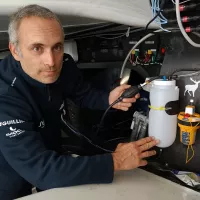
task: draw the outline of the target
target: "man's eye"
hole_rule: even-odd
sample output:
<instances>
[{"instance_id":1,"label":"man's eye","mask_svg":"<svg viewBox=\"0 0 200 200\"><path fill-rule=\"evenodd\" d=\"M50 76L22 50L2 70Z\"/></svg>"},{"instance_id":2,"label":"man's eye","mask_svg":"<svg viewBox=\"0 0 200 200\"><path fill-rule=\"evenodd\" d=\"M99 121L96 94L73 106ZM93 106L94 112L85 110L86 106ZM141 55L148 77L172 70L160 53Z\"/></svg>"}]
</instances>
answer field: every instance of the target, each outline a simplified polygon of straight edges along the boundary
<instances>
[{"instance_id":1,"label":"man's eye","mask_svg":"<svg viewBox=\"0 0 200 200\"><path fill-rule=\"evenodd\" d=\"M60 45L56 46L53 48L57 51L61 51L62 50L62 46Z\"/></svg>"},{"instance_id":2,"label":"man's eye","mask_svg":"<svg viewBox=\"0 0 200 200\"><path fill-rule=\"evenodd\" d=\"M36 52L37 52L41 51L41 47L35 47L32 49Z\"/></svg>"}]
</instances>

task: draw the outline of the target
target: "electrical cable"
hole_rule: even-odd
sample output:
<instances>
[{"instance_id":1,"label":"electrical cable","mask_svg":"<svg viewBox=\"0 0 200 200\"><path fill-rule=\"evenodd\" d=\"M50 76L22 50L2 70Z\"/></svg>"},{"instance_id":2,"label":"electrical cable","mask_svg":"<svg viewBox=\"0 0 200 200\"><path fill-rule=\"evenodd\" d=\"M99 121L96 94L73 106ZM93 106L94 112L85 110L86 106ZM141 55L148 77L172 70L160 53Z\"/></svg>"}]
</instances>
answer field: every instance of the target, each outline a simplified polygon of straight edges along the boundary
<instances>
[{"instance_id":1,"label":"electrical cable","mask_svg":"<svg viewBox=\"0 0 200 200\"><path fill-rule=\"evenodd\" d=\"M181 16L181 21L182 23L186 23L196 21L200 19L200 16L183 16L182 18ZM170 19L169 21L168 19L168 24L173 23L177 23L177 19Z\"/></svg>"},{"instance_id":2,"label":"electrical cable","mask_svg":"<svg viewBox=\"0 0 200 200\"><path fill-rule=\"evenodd\" d=\"M91 140L83 134L78 131L74 129L75 128L71 126L68 122L64 120L63 115L61 115L61 119L66 126L73 132L77 135L82 137L83 138L88 142L95 147L104 151L108 153L113 153L114 151L109 150L102 147L98 145L93 143L92 140Z\"/></svg>"},{"instance_id":3,"label":"electrical cable","mask_svg":"<svg viewBox=\"0 0 200 200\"><path fill-rule=\"evenodd\" d=\"M76 40L77 39L81 39L85 38L94 37L95 36L96 37L100 37L98 36L102 37L100 36L113 35L108 33L107 35L106 33L102 34L96 34L96 32L93 32L93 33L82 35L75 37L70 38L70 41L72 39ZM133 33L145 30L144 28L140 28L131 30L130 31L129 33ZM126 35L125 33L118 33L116 34L112 34L115 35L117 38L117 36L121 36L122 37ZM112 38L104 38L107 39L114 39Z\"/></svg>"},{"instance_id":4,"label":"electrical cable","mask_svg":"<svg viewBox=\"0 0 200 200\"><path fill-rule=\"evenodd\" d=\"M162 11L164 7L165 3L165 0L161 0L163 1L159 4L159 0L152 0L152 11L153 19L148 23L146 27L146 32L147 30L149 25L154 21L159 24L161 29L164 31L169 32L168 30L162 28L162 24L166 24L167 23L167 19L163 16ZM155 12L158 11L157 13Z\"/></svg>"},{"instance_id":5,"label":"electrical cable","mask_svg":"<svg viewBox=\"0 0 200 200\"><path fill-rule=\"evenodd\" d=\"M163 24L167 24L168 22L168 21L164 16L162 13L163 12L160 12L159 16L154 20L154 21L161 27L159 28L166 32L171 32L168 30L163 28L162 26ZM152 15L153 17L157 14L155 13L160 11L162 11L160 7L160 3L159 5L160 0L152 0ZM164 5L165 1L163 0L162 2ZM163 7L165 6L163 5L162 5Z\"/></svg>"},{"instance_id":6,"label":"electrical cable","mask_svg":"<svg viewBox=\"0 0 200 200\"><path fill-rule=\"evenodd\" d=\"M97 128L96 134L97 136L99 132L102 127L104 120L108 112L112 107L113 106L122 100L122 99L119 98L111 104L104 113L101 119L98 127Z\"/></svg>"},{"instance_id":7,"label":"electrical cable","mask_svg":"<svg viewBox=\"0 0 200 200\"><path fill-rule=\"evenodd\" d=\"M186 154L186 164L187 164L191 161L195 154L195 152L193 148L193 145L188 145L187 151ZM191 124L190 128L192 129L200 125L199 124L198 122L194 127L192 124L191 119L189 120L190 122L190 126ZM192 151L192 155L189 159L189 151L190 147Z\"/></svg>"},{"instance_id":8,"label":"electrical cable","mask_svg":"<svg viewBox=\"0 0 200 200\"><path fill-rule=\"evenodd\" d=\"M195 35L200 37L200 34L196 31L200 31L200 27L198 26L196 27L185 27L184 29L186 33L194 33ZM170 27L171 32L175 33L176 32L180 32L180 29L176 27Z\"/></svg>"},{"instance_id":9,"label":"electrical cable","mask_svg":"<svg viewBox=\"0 0 200 200\"><path fill-rule=\"evenodd\" d=\"M95 36L102 39L104 39L111 40L120 38L126 36L126 34L124 34L114 37L110 38L102 36Z\"/></svg>"},{"instance_id":10,"label":"electrical cable","mask_svg":"<svg viewBox=\"0 0 200 200\"><path fill-rule=\"evenodd\" d=\"M200 48L200 44L196 43L189 37L184 28L182 24L181 19L180 13L179 6L180 1L179 0L175 0L176 2L176 14L178 25L180 29L180 30L184 37L192 46Z\"/></svg>"},{"instance_id":11,"label":"electrical cable","mask_svg":"<svg viewBox=\"0 0 200 200\"><path fill-rule=\"evenodd\" d=\"M118 123L112 126L112 128L117 130L118 128L115 127L125 123L129 121L132 121L132 118L129 119L125 120Z\"/></svg>"},{"instance_id":12,"label":"electrical cable","mask_svg":"<svg viewBox=\"0 0 200 200\"><path fill-rule=\"evenodd\" d=\"M149 21L145 28L145 32L147 32L149 26L159 15L161 11L161 9L155 16L152 20Z\"/></svg>"},{"instance_id":13,"label":"electrical cable","mask_svg":"<svg viewBox=\"0 0 200 200\"><path fill-rule=\"evenodd\" d=\"M112 31L119 31L119 32L123 31L125 25L118 24L114 25L114 27L108 24L114 24L112 23L105 23L109 25L103 25L103 26L101 25L93 27L82 29L78 31L70 32L64 35L67 37L70 36L74 37L72 36L76 37L84 35L88 35L92 33L93 34L97 34L104 33Z\"/></svg>"},{"instance_id":14,"label":"electrical cable","mask_svg":"<svg viewBox=\"0 0 200 200\"><path fill-rule=\"evenodd\" d=\"M152 7L152 3L151 0L149 0L150 7Z\"/></svg>"},{"instance_id":15,"label":"electrical cable","mask_svg":"<svg viewBox=\"0 0 200 200\"><path fill-rule=\"evenodd\" d=\"M143 42L150 37L154 35L155 35L155 33L162 32L162 30L160 29L155 31L154 32L154 33L149 33L149 34L145 36L137 42L138 43L134 45L129 52L126 57L123 63L120 74L120 78L124 77L123 76L124 70L128 60L129 60L129 58L133 50L134 50Z\"/></svg>"},{"instance_id":16,"label":"electrical cable","mask_svg":"<svg viewBox=\"0 0 200 200\"><path fill-rule=\"evenodd\" d=\"M175 5L178 5L179 9L177 9L181 12L189 11L190 10L194 9L199 6L200 6L200 3L192 3L188 5L181 5L179 4L180 5L177 4ZM174 8L165 9L164 8L163 13L167 13L176 12L176 7Z\"/></svg>"},{"instance_id":17,"label":"electrical cable","mask_svg":"<svg viewBox=\"0 0 200 200\"><path fill-rule=\"evenodd\" d=\"M178 75L178 78L184 77L188 77L193 76L200 74L200 69L199 71L189 74L182 75Z\"/></svg>"},{"instance_id":18,"label":"electrical cable","mask_svg":"<svg viewBox=\"0 0 200 200\"><path fill-rule=\"evenodd\" d=\"M153 18L155 16L157 11L160 11L161 11L160 7L159 0L152 0L152 12ZM161 12L160 12L160 16L158 18L157 17L155 21L160 25L166 23L167 23L167 19L163 16Z\"/></svg>"},{"instance_id":19,"label":"electrical cable","mask_svg":"<svg viewBox=\"0 0 200 200\"><path fill-rule=\"evenodd\" d=\"M186 0L184 1L179 3L179 5L192 1L190 0ZM173 0L171 0L172 2L172 3L176 4L177 3Z\"/></svg>"},{"instance_id":20,"label":"electrical cable","mask_svg":"<svg viewBox=\"0 0 200 200\"><path fill-rule=\"evenodd\" d=\"M103 33L99 35L96 36L118 36L126 33ZM134 30L136 30L135 28Z\"/></svg>"},{"instance_id":21,"label":"electrical cable","mask_svg":"<svg viewBox=\"0 0 200 200\"><path fill-rule=\"evenodd\" d=\"M69 33L65 36L78 35L84 33L86 34L87 33L91 31L104 30L104 29L115 28L121 26L121 25L113 23L108 23L106 24L105 24L98 26L93 27L85 29L70 33Z\"/></svg>"},{"instance_id":22,"label":"electrical cable","mask_svg":"<svg viewBox=\"0 0 200 200\"><path fill-rule=\"evenodd\" d=\"M102 34L101 35L97 35L94 37L96 37L109 40L110 39L110 40L120 38L126 36L127 32L126 33L119 35L115 37L109 38L107 37L102 37ZM129 35L131 33L142 31L145 29L143 28L138 28L140 29L135 29L131 31L129 31ZM105 34L103 34L103 35L107 35Z\"/></svg>"},{"instance_id":23,"label":"electrical cable","mask_svg":"<svg viewBox=\"0 0 200 200\"><path fill-rule=\"evenodd\" d=\"M92 37L96 37L109 40L120 38L125 36L127 34L123 33L125 34L121 33L117 33L113 34L115 33L111 34L113 33L108 34L110 33L105 34L107 33L104 34L96 35L93 33L84 35L80 36L82 35L75 37L71 37L67 39L69 40L74 39L74 40L87 38ZM173 31L171 32L176 32L180 31L180 29L176 27L171 27L167 29ZM129 32L132 33L143 31L146 29L144 28L138 28L140 29L135 29ZM105 36L107 35L115 35L116 37L103 37ZM195 29L195 31L199 31L197 30ZM191 32L193 28L194 29L193 27L191 30ZM100 36L104 36L102 37Z\"/></svg>"},{"instance_id":24,"label":"electrical cable","mask_svg":"<svg viewBox=\"0 0 200 200\"><path fill-rule=\"evenodd\" d=\"M200 37L200 33L194 32L192 33L194 34L199 37Z\"/></svg>"},{"instance_id":25,"label":"electrical cable","mask_svg":"<svg viewBox=\"0 0 200 200\"><path fill-rule=\"evenodd\" d=\"M196 72L191 74L195 75L199 73L200 73L200 69L192 68L194 69L187 68L185 69L178 69L174 71L168 76L170 80L172 78L186 77L186 75L189 76L188 74L184 75L175 75L176 73L181 72L194 71Z\"/></svg>"},{"instance_id":26,"label":"electrical cable","mask_svg":"<svg viewBox=\"0 0 200 200\"><path fill-rule=\"evenodd\" d=\"M127 137L117 137L119 138L115 138L105 141L104 144L118 140L125 140L129 138Z\"/></svg>"},{"instance_id":27,"label":"electrical cable","mask_svg":"<svg viewBox=\"0 0 200 200\"><path fill-rule=\"evenodd\" d=\"M150 24L155 21L160 14L162 9L163 9L165 4L165 0L162 0L159 11L157 13L147 24L145 28L145 33L146 33ZM152 4L151 3L151 5L152 5Z\"/></svg>"}]
</instances>

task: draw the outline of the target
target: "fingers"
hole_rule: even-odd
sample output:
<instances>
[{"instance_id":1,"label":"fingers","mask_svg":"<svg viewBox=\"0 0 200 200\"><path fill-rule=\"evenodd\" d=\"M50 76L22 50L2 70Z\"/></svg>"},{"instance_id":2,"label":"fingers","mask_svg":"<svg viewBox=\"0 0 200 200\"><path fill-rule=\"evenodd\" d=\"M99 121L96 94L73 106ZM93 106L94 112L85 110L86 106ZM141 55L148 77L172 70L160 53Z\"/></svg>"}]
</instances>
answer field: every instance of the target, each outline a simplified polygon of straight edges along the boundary
<instances>
[{"instance_id":1,"label":"fingers","mask_svg":"<svg viewBox=\"0 0 200 200\"><path fill-rule=\"evenodd\" d=\"M147 151L142 153L141 152L140 157L141 159L150 157L156 155L156 151Z\"/></svg>"},{"instance_id":2,"label":"fingers","mask_svg":"<svg viewBox=\"0 0 200 200\"><path fill-rule=\"evenodd\" d=\"M156 146L159 142L159 140L154 140L150 142L144 144L139 147L141 152L145 151L152 148L152 147Z\"/></svg>"},{"instance_id":3,"label":"fingers","mask_svg":"<svg viewBox=\"0 0 200 200\"><path fill-rule=\"evenodd\" d=\"M140 98L140 94L138 93L135 97L136 99Z\"/></svg>"},{"instance_id":4,"label":"fingers","mask_svg":"<svg viewBox=\"0 0 200 200\"><path fill-rule=\"evenodd\" d=\"M141 160L139 164L139 166L145 166L149 163L145 160Z\"/></svg>"},{"instance_id":5,"label":"fingers","mask_svg":"<svg viewBox=\"0 0 200 200\"><path fill-rule=\"evenodd\" d=\"M124 111L128 111L128 109L133 105L130 103L125 103L121 102L112 107L123 110Z\"/></svg>"},{"instance_id":6,"label":"fingers","mask_svg":"<svg viewBox=\"0 0 200 200\"><path fill-rule=\"evenodd\" d=\"M125 98L124 97L123 102L129 103L133 103L136 102L136 101L140 96L139 92L136 96L135 94L135 97L129 98Z\"/></svg>"},{"instance_id":7,"label":"fingers","mask_svg":"<svg viewBox=\"0 0 200 200\"><path fill-rule=\"evenodd\" d=\"M127 89L131 87L131 85L130 85L125 84L121 85L115 88L115 89L120 95Z\"/></svg>"},{"instance_id":8,"label":"fingers","mask_svg":"<svg viewBox=\"0 0 200 200\"><path fill-rule=\"evenodd\" d=\"M123 84L117 88L121 89L119 90L124 90L130 88L131 86L132 85Z\"/></svg>"},{"instance_id":9,"label":"fingers","mask_svg":"<svg viewBox=\"0 0 200 200\"><path fill-rule=\"evenodd\" d=\"M135 142L136 145L140 146L150 142L156 139L153 137L147 137L142 139L141 139Z\"/></svg>"},{"instance_id":10,"label":"fingers","mask_svg":"<svg viewBox=\"0 0 200 200\"><path fill-rule=\"evenodd\" d=\"M132 106L132 104L130 103L125 103L122 102L118 103L118 106L121 107L127 107L128 108Z\"/></svg>"},{"instance_id":11,"label":"fingers","mask_svg":"<svg viewBox=\"0 0 200 200\"><path fill-rule=\"evenodd\" d=\"M123 99L123 102L126 103L132 103L136 102L136 98L132 97L134 98L127 98Z\"/></svg>"},{"instance_id":12,"label":"fingers","mask_svg":"<svg viewBox=\"0 0 200 200\"><path fill-rule=\"evenodd\" d=\"M126 107L121 107L119 108L123 111L128 111L128 108Z\"/></svg>"}]
</instances>

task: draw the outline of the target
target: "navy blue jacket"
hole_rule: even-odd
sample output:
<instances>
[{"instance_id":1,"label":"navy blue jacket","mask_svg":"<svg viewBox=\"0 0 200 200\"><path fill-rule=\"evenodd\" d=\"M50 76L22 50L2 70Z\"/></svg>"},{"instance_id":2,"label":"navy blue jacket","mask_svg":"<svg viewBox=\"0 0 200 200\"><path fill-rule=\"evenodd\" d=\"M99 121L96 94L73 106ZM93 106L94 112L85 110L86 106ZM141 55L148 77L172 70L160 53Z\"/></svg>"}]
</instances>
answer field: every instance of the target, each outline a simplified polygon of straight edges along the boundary
<instances>
[{"instance_id":1,"label":"navy blue jacket","mask_svg":"<svg viewBox=\"0 0 200 200\"><path fill-rule=\"evenodd\" d=\"M10 55L0 62L0 199L13 199L28 194L32 185L42 190L53 188L77 185L81 184L104 183L110 183L113 179L113 162L111 154L98 155L89 157L79 157L75 158L71 156L58 154L57 151L60 147L60 138L61 116L64 111L63 100L70 97L77 105L94 109L104 109L105 105L108 105L108 94L93 89L83 81L81 74L71 56L65 54L61 74L55 83L47 85L41 83L28 76L22 69L20 64Z\"/></svg>"}]
</instances>

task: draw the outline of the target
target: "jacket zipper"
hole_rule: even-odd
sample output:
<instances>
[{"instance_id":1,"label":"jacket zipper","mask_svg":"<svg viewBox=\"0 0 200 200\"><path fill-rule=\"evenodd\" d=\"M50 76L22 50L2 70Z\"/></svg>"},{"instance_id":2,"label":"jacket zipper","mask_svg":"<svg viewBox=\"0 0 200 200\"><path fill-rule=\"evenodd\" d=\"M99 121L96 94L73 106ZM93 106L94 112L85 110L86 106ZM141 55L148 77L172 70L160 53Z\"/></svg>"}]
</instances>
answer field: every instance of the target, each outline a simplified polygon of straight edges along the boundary
<instances>
[{"instance_id":1,"label":"jacket zipper","mask_svg":"<svg viewBox=\"0 0 200 200\"><path fill-rule=\"evenodd\" d=\"M48 87L51 87L47 85L47 87L46 85L47 89L48 101L49 103L51 101L51 97L50 88Z\"/></svg>"}]
</instances>

